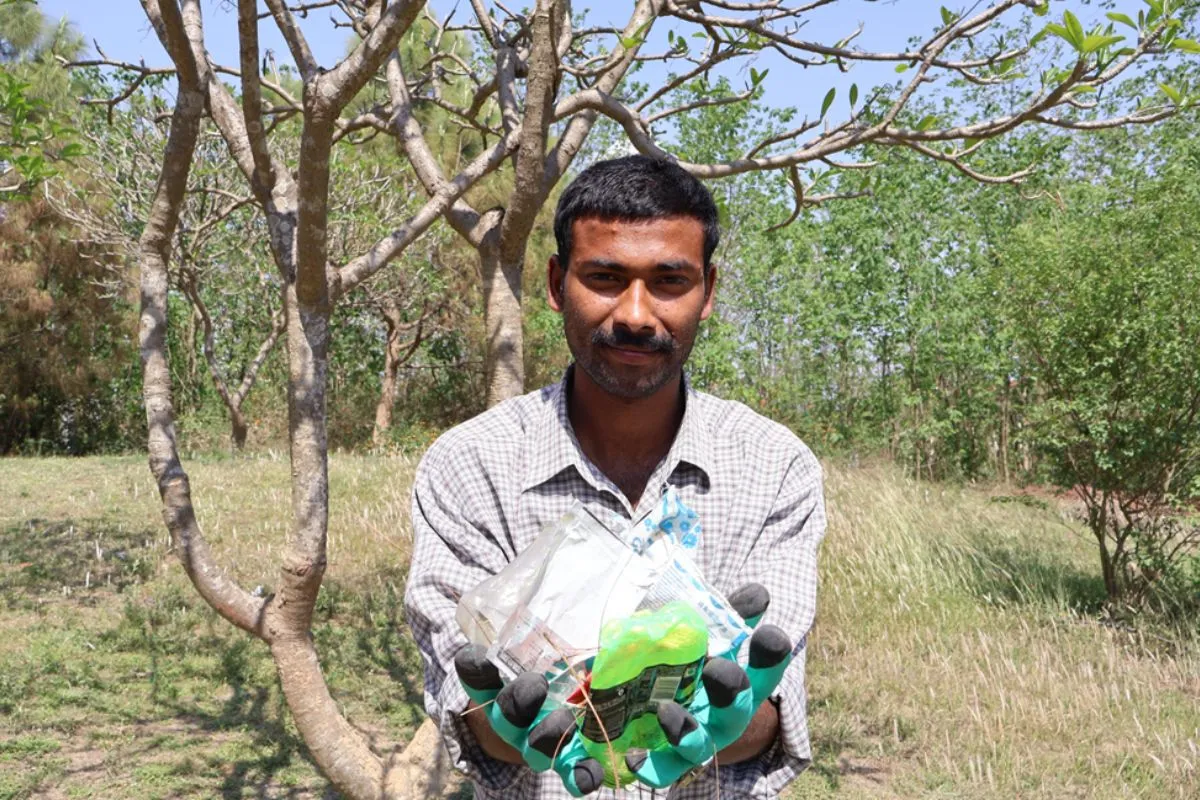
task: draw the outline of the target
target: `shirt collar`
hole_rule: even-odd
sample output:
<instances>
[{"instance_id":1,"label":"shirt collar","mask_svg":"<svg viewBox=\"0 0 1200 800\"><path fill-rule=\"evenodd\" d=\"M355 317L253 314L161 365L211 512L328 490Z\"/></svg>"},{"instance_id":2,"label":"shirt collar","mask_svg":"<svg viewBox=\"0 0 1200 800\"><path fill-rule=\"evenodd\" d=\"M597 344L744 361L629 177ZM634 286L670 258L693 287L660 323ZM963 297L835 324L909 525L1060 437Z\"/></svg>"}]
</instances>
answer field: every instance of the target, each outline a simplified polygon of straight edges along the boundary
<instances>
[{"instance_id":1,"label":"shirt collar","mask_svg":"<svg viewBox=\"0 0 1200 800\"><path fill-rule=\"evenodd\" d=\"M545 388L539 415L526 437L522 491L528 490L550 479L569 467L574 467L582 477L598 484L602 478L598 470L584 455L576 437L568 415L567 395L574 368L572 363L559 382ZM683 380L685 404L683 419L666 458L672 472L679 462L686 462L700 469L710 481L714 462L711 437L703 415L702 400L684 373Z\"/></svg>"}]
</instances>

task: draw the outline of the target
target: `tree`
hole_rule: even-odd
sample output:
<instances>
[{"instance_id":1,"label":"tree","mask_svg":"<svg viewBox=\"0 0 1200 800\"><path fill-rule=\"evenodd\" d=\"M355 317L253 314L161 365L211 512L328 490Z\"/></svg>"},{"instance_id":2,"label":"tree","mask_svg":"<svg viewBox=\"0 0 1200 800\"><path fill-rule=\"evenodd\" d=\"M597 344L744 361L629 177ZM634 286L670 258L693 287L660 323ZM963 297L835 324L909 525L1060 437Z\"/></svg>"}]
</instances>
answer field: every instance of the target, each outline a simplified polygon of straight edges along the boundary
<instances>
[{"instance_id":1,"label":"tree","mask_svg":"<svg viewBox=\"0 0 1200 800\"><path fill-rule=\"evenodd\" d=\"M804 41L799 26L816 3L787 8L776 2L707 4L639 0L625 26L577 26L565 0L540 0L528 14L489 13L482 1L472 3L476 21L460 28L486 41L489 55L465 66L452 52L435 51L420 75L407 76L396 48L423 8L419 1L337 3L360 40L347 58L328 69L319 66L295 17L329 3L288 5L282 0L265 0L270 16L285 37L304 88L298 98L260 72L257 2L237 2L240 60L236 69L212 63L205 49L199 0L142 0L148 17L172 60L177 90L159 178L139 249L142 306L140 340L151 468L162 495L165 518L189 576L202 596L226 619L269 644L290 710L317 764L340 790L354 798L427 791L412 774L380 759L340 714L325 685L308 627L324 570L328 501L325 395L331 310L346 294L403 252L442 214L479 249L485 266L492 401L521 387L520 282L526 237L542 205L601 114L617 121L639 151L666 156L670 120L701 107L749 102L761 90L766 72L752 71L745 92L675 105L673 91L723 65L769 50L800 66L839 68L861 61L887 61L913 73L899 85L862 95L851 88L848 114L834 123L832 91L816 115L728 160L683 165L703 178L722 178L755 171L787 170L796 208L865 190L823 174L856 165L834 160L868 144L906 147L981 180L1018 181L1025 172L989 177L967 163L983 141L1030 122L1074 129L1149 122L1166 117L1189 98L1181 95L1107 116L1095 115L1081 95L1117 80L1132 64L1170 44L1187 49L1164 0L1154 0L1132 47L1117 49L1122 39L1104 28L1085 32L1074 15L1032 37L1020 25L1002 26L1001 17L1046 7L1032 0L1003 0L965 18L946 12L934 33L919 46L890 53L867 52L850 46L854 35L834 45ZM289 370L288 396L293 498L291 540L274 592L260 598L238 587L213 561L194 516L189 482L177 452L166 347L168 265L204 115L214 123L267 222L270 247L281 280ZM335 144L370 127L396 135L429 198L394 230L339 266L329 260L330 166ZM934 116L905 126L902 114L921 87L939 73L1006 85L1020 81L1022 65L1058 57L1066 62L1036 75L1011 109L971 124L954 124ZM484 139L478 156L450 170L437 160L420 127L416 100L442 106ZM477 211L463 196L511 157L515 160L506 207ZM622 84L634 65L666 60L682 69L652 89ZM704 47L693 55L689 36L670 31L666 53L642 53L656 18L698 33ZM382 69L388 86L388 105L346 117L349 104ZM447 107L442 85L457 79L476 83L479 107ZM270 146L278 121L292 116L303 124L298 147L289 153ZM117 64L136 78L154 72L137 64ZM494 97L501 122L494 126L484 105ZM238 79L239 98L220 80L220 74Z\"/></svg>"},{"instance_id":2,"label":"tree","mask_svg":"<svg viewBox=\"0 0 1200 800\"><path fill-rule=\"evenodd\" d=\"M7 194L27 195L40 181L55 173L54 162L74 157L79 146L70 141L70 129L64 112L82 87L72 87L70 78L60 69L56 58L74 56L82 47L82 40L64 19L56 24L49 21L31 0L6 0L0 3L0 196Z\"/></svg>"},{"instance_id":3,"label":"tree","mask_svg":"<svg viewBox=\"0 0 1200 800\"><path fill-rule=\"evenodd\" d=\"M1193 139L1131 185L1117 177L1099 185L1080 183L1063 193L1063 205L1045 204L1037 218L1019 227L1002 247L994 278L994 296L1007 318L1018 377L1035 383L1044 399L1034 408L1030 435L1056 485L1076 493L1086 508L1088 525L1097 541L1106 590L1111 601L1136 600L1162 587L1183 559L1200 557L1200 528L1193 513L1200 496L1200 279L1200 248L1196 241L1200 153Z\"/></svg>"},{"instance_id":4,"label":"tree","mask_svg":"<svg viewBox=\"0 0 1200 800\"><path fill-rule=\"evenodd\" d=\"M242 409L266 361L284 331L276 281L271 280L270 258L262 218L244 187L244 181L228 158L220 135L207 125L199 136L191 179L173 242L169 285L190 304L195 324L191 335L183 340L192 364L198 349L210 383L229 420L231 445L236 451L244 447L250 426ZM154 190L158 155L165 140L167 121L160 115L162 101L142 87L123 99L122 108L86 109L77 134L86 152L68 173L47 181L44 195L63 217L74 222L79 236L113 253L116 270L136 262L137 243Z\"/></svg>"},{"instance_id":5,"label":"tree","mask_svg":"<svg viewBox=\"0 0 1200 800\"><path fill-rule=\"evenodd\" d=\"M122 409L106 388L121 375L131 319L129 286L119 268L119 256L102 243L82 240L73 219L73 210L50 202L42 190L46 180L79 151L67 122L73 111L71 93L84 87L64 73L54 58L72 55L80 46L79 38L65 22L53 24L31 3L0 3L0 365L0 453L27 450L77 453L110 446L121 437Z\"/></svg>"}]
</instances>

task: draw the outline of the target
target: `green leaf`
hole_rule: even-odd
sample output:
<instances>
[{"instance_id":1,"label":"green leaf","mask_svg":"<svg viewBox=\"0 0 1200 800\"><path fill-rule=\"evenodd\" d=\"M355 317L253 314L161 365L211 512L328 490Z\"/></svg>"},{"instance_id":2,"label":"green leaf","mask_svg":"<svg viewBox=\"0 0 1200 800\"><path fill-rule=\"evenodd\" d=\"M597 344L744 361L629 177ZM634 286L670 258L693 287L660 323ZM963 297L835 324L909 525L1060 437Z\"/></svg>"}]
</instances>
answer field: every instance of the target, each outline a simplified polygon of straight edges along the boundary
<instances>
[{"instance_id":1,"label":"green leaf","mask_svg":"<svg viewBox=\"0 0 1200 800\"><path fill-rule=\"evenodd\" d=\"M850 107L853 109L857 103L859 92L857 84L852 84L849 91L849 97Z\"/></svg>"},{"instance_id":2,"label":"green leaf","mask_svg":"<svg viewBox=\"0 0 1200 800\"><path fill-rule=\"evenodd\" d=\"M1200 42L1193 40L1176 38L1173 42L1174 48L1190 54L1200 54Z\"/></svg>"},{"instance_id":3,"label":"green leaf","mask_svg":"<svg viewBox=\"0 0 1200 800\"><path fill-rule=\"evenodd\" d=\"M941 18L944 25L948 27L958 20L958 15L950 11L943 5L940 9Z\"/></svg>"},{"instance_id":4,"label":"green leaf","mask_svg":"<svg viewBox=\"0 0 1200 800\"><path fill-rule=\"evenodd\" d=\"M906 72L910 68L909 64L901 63L896 65L895 72L899 74Z\"/></svg>"},{"instance_id":5,"label":"green leaf","mask_svg":"<svg viewBox=\"0 0 1200 800\"><path fill-rule=\"evenodd\" d=\"M1146 16L1146 24L1153 25L1164 12L1163 3L1159 0L1145 0L1145 4L1149 7L1150 11Z\"/></svg>"},{"instance_id":6,"label":"green leaf","mask_svg":"<svg viewBox=\"0 0 1200 800\"><path fill-rule=\"evenodd\" d=\"M1033 7L1033 13L1039 17L1047 15L1049 11L1049 0L1045 0L1045 2Z\"/></svg>"},{"instance_id":7,"label":"green leaf","mask_svg":"<svg viewBox=\"0 0 1200 800\"><path fill-rule=\"evenodd\" d=\"M1088 34L1084 40L1082 50L1083 54L1089 54L1108 46L1123 41L1124 37L1116 35Z\"/></svg>"},{"instance_id":8,"label":"green leaf","mask_svg":"<svg viewBox=\"0 0 1200 800\"><path fill-rule=\"evenodd\" d=\"M1068 10L1063 13L1064 24L1071 37L1069 41L1074 44L1077 50L1082 50L1086 35L1079 20L1074 14Z\"/></svg>"},{"instance_id":9,"label":"green leaf","mask_svg":"<svg viewBox=\"0 0 1200 800\"><path fill-rule=\"evenodd\" d=\"M1117 12L1110 12L1106 14L1108 19L1125 25L1137 31L1138 27L1131 17L1125 14Z\"/></svg>"},{"instance_id":10,"label":"green leaf","mask_svg":"<svg viewBox=\"0 0 1200 800\"><path fill-rule=\"evenodd\" d=\"M636 47L640 44L640 40L636 37L625 37L623 36L618 38L623 48L628 49L632 49Z\"/></svg>"},{"instance_id":11,"label":"green leaf","mask_svg":"<svg viewBox=\"0 0 1200 800\"><path fill-rule=\"evenodd\" d=\"M1182 99L1182 93L1177 89L1165 83L1159 83L1158 86L1167 97L1174 103L1178 105Z\"/></svg>"},{"instance_id":12,"label":"green leaf","mask_svg":"<svg viewBox=\"0 0 1200 800\"><path fill-rule=\"evenodd\" d=\"M826 94L822 104L820 117L824 118L835 98L836 94L836 88L831 88Z\"/></svg>"},{"instance_id":13,"label":"green leaf","mask_svg":"<svg viewBox=\"0 0 1200 800\"><path fill-rule=\"evenodd\" d=\"M937 121L937 117L933 114L929 114L923 118L917 123L916 130L919 131L927 131L935 125Z\"/></svg>"},{"instance_id":14,"label":"green leaf","mask_svg":"<svg viewBox=\"0 0 1200 800\"><path fill-rule=\"evenodd\" d=\"M1072 34L1068 28L1057 23L1048 23L1041 35L1050 34L1060 38L1078 49ZM1035 42L1039 38L1035 36Z\"/></svg>"}]
</instances>

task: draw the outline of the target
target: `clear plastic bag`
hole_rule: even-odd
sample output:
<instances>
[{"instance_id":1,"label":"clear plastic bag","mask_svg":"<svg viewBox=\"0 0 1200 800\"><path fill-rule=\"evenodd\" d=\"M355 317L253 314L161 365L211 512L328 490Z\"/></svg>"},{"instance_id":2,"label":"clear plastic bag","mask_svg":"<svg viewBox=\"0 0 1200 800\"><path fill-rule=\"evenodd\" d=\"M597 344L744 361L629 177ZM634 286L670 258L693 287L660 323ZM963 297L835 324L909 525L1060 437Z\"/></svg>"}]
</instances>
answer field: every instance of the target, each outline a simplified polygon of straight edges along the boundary
<instances>
[{"instance_id":1,"label":"clear plastic bag","mask_svg":"<svg viewBox=\"0 0 1200 800\"><path fill-rule=\"evenodd\" d=\"M599 649L601 630L606 622L625 618L640 610L655 610L675 601L684 601L702 615L708 628L708 656L721 655L738 646L750 632L719 592L709 585L688 553L698 545L702 530L698 517L671 488L646 516L616 534L578 502L560 520L546 527L530 546L502 570L462 596L455 617L470 642L488 647L489 655L508 680L525 671L541 671L551 683L552 698L559 703L578 687L580 676Z\"/></svg>"}]
</instances>

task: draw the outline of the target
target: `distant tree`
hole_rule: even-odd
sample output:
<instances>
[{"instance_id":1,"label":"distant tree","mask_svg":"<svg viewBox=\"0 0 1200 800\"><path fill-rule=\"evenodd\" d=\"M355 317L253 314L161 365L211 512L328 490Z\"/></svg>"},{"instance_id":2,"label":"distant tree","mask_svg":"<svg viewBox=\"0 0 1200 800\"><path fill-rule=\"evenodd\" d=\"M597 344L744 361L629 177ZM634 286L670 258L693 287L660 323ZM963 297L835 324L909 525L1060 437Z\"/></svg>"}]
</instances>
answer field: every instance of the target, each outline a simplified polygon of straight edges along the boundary
<instances>
[{"instance_id":1,"label":"distant tree","mask_svg":"<svg viewBox=\"0 0 1200 800\"><path fill-rule=\"evenodd\" d=\"M7 205L0 223L0 454L16 452L60 452L77 454L117 448L130 437L128 427L137 420L119 388L134 388L129 378L135 365L130 337L135 325L135 306L130 284L113 271L113 253L102 245L81 240L77 226L37 194L22 202Z\"/></svg>"},{"instance_id":2,"label":"distant tree","mask_svg":"<svg viewBox=\"0 0 1200 800\"><path fill-rule=\"evenodd\" d=\"M1200 374L1200 218L1200 151L1193 137L1170 151L1170 157L1137 176L1117 166L1118 176L1098 185L1082 181L1061 192L1058 203L1045 202L1039 217L1018 227L1000 250L992 298L1003 310L1014 346L1015 378L1033 382L1041 400L1032 408L1029 435L1054 483L1077 494L1087 510L1087 522L1097 541L1106 589L1111 601L1136 600L1161 587L1182 560L1200 558ZM1105 164L1123 160L1114 152Z\"/></svg>"},{"instance_id":3,"label":"distant tree","mask_svg":"<svg viewBox=\"0 0 1200 800\"><path fill-rule=\"evenodd\" d=\"M231 447L243 449L250 427L243 408L284 328L278 294L279 283L271 267L266 228L219 136L210 127L199 136L193 172L172 247L170 286L190 306L195 324L190 335L180 337L190 364L200 361L229 421ZM137 244L153 194L158 171L157 159L167 135L167 121L162 115L163 103L151 87L143 87L123 99L120 108L85 108L76 131L82 154L67 172L46 182L44 195L64 218L74 223L78 238L113 253L114 268L124 270L137 261Z\"/></svg>"},{"instance_id":4,"label":"distant tree","mask_svg":"<svg viewBox=\"0 0 1200 800\"><path fill-rule=\"evenodd\" d=\"M43 179L55 173L55 161L72 158L80 148L70 140L69 111L75 97L82 91L60 67L58 59L72 57L83 48L82 40L65 19L55 23L45 17L32 0L4 0L0 5L0 195L27 194Z\"/></svg>"}]
</instances>

